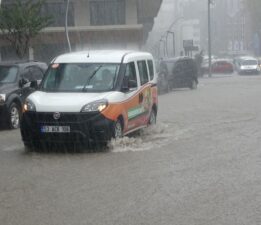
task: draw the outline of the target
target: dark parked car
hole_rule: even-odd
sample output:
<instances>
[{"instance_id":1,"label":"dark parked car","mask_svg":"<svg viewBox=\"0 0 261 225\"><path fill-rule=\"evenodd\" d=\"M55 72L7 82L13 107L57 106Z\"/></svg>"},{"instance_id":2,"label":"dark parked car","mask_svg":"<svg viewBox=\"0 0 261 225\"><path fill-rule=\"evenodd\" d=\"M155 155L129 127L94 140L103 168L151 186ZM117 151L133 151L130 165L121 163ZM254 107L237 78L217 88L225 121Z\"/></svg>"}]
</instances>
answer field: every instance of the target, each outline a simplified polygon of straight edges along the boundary
<instances>
[{"instance_id":1,"label":"dark parked car","mask_svg":"<svg viewBox=\"0 0 261 225\"><path fill-rule=\"evenodd\" d=\"M158 86L158 90L159 94L161 94L168 93L169 91L169 87L168 83L167 74L163 72L159 73L158 74L158 80L157 84Z\"/></svg>"},{"instance_id":2,"label":"dark parked car","mask_svg":"<svg viewBox=\"0 0 261 225\"><path fill-rule=\"evenodd\" d=\"M197 88L198 80L198 74L197 67L193 59L188 57L179 57L177 58L173 58L165 59L160 62L159 77L158 85L159 87L159 91L162 92L166 92L174 88L181 88L188 87L192 89L196 89Z\"/></svg>"},{"instance_id":3,"label":"dark parked car","mask_svg":"<svg viewBox=\"0 0 261 225\"><path fill-rule=\"evenodd\" d=\"M22 110L22 106L25 98L37 88L38 84L42 78L47 66L45 63L31 61L33 62L0 63L0 125L4 125L9 127L11 129L15 129L19 127L20 123L20 118Z\"/></svg>"}]
</instances>

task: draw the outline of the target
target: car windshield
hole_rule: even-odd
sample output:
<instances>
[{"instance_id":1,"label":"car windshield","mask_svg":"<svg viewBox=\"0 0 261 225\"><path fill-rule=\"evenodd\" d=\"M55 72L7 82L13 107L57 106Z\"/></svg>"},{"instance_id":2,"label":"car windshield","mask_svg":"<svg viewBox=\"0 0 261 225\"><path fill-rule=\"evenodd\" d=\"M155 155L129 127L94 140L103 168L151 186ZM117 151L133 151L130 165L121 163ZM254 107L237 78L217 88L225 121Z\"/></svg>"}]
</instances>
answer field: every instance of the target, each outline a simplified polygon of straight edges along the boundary
<instances>
[{"instance_id":1,"label":"car windshield","mask_svg":"<svg viewBox=\"0 0 261 225\"><path fill-rule=\"evenodd\" d=\"M169 61L166 61L164 62L165 61L161 62L160 67L160 71L162 72L166 72L170 73L172 71L176 61L171 61L173 62Z\"/></svg>"},{"instance_id":2,"label":"car windshield","mask_svg":"<svg viewBox=\"0 0 261 225\"><path fill-rule=\"evenodd\" d=\"M246 66L257 65L257 63L258 65L257 60L245 60L240 63L244 66Z\"/></svg>"},{"instance_id":3,"label":"car windshield","mask_svg":"<svg viewBox=\"0 0 261 225\"><path fill-rule=\"evenodd\" d=\"M18 70L18 68L14 66L0 66L0 83L12 83L16 81L17 74Z\"/></svg>"},{"instance_id":4,"label":"car windshield","mask_svg":"<svg viewBox=\"0 0 261 225\"><path fill-rule=\"evenodd\" d=\"M175 62L166 62L166 65L169 73L171 73L172 72L175 65Z\"/></svg>"},{"instance_id":5,"label":"car windshield","mask_svg":"<svg viewBox=\"0 0 261 225\"><path fill-rule=\"evenodd\" d=\"M121 64L117 64L81 63L69 63L65 64L52 64L49 68L44 78L41 88L41 90L49 92L101 92L110 91L114 89L120 65Z\"/></svg>"}]
</instances>

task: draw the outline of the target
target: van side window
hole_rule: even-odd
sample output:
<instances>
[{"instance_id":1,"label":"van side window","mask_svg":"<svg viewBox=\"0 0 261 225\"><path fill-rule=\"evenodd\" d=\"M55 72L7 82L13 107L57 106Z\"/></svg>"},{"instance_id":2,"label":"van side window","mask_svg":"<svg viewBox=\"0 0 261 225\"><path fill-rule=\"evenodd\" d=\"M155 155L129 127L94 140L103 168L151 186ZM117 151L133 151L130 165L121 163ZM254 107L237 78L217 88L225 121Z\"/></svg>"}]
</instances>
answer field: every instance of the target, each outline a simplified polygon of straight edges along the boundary
<instances>
[{"instance_id":1,"label":"van side window","mask_svg":"<svg viewBox=\"0 0 261 225\"><path fill-rule=\"evenodd\" d=\"M140 76L141 84L142 85L148 82L149 81L148 77L148 73L145 59L144 61L138 61L138 67Z\"/></svg>"},{"instance_id":2,"label":"van side window","mask_svg":"<svg viewBox=\"0 0 261 225\"><path fill-rule=\"evenodd\" d=\"M129 83L131 87L132 88L136 88L137 86L137 77L136 73L135 66L134 62L130 62L132 63L128 63L126 67L125 76L125 77L129 77Z\"/></svg>"},{"instance_id":3,"label":"van side window","mask_svg":"<svg viewBox=\"0 0 261 225\"><path fill-rule=\"evenodd\" d=\"M149 70L150 80L153 80L154 76L154 69L152 60L148 60L148 64Z\"/></svg>"}]
</instances>

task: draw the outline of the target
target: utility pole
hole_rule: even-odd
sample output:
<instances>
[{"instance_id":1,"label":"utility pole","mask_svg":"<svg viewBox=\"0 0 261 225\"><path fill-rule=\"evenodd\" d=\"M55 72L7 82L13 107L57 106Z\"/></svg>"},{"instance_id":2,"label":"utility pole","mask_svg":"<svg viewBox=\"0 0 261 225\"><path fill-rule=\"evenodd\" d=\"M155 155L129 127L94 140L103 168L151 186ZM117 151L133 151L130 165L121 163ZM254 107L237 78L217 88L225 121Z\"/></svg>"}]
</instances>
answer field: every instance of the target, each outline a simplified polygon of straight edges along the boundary
<instances>
[{"instance_id":1,"label":"utility pole","mask_svg":"<svg viewBox=\"0 0 261 225\"><path fill-rule=\"evenodd\" d=\"M65 23L65 30L67 42L68 44L69 52L71 52L71 47L68 31L68 16L69 4L69 0L67 0L66 10Z\"/></svg>"},{"instance_id":2,"label":"utility pole","mask_svg":"<svg viewBox=\"0 0 261 225\"><path fill-rule=\"evenodd\" d=\"M212 42L211 37L211 7L210 7L212 3L212 0L208 0L208 48L209 64L209 69L208 73L209 72L208 76L211 77L212 75L212 67L211 69L212 63L212 45L211 40Z\"/></svg>"},{"instance_id":3,"label":"utility pole","mask_svg":"<svg viewBox=\"0 0 261 225\"><path fill-rule=\"evenodd\" d=\"M2 56L0 51L0 63L2 60ZM1 8L1 0L0 1L0 10Z\"/></svg>"},{"instance_id":4,"label":"utility pole","mask_svg":"<svg viewBox=\"0 0 261 225\"><path fill-rule=\"evenodd\" d=\"M173 44L173 57L175 57L175 33L173 31L169 31L168 29L166 39L167 45L166 49L168 50L168 35L171 34L172 34ZM168 52L167 53L168 55Z\"/></svg>"},{"instance_id":5,"label":"utility pole","mask_svg":"<svg viewBox=\"0 0 261 225\"><path fill-rule=\"evenodd\" d=\"M166 55L166 41L165 40L161 38L159 42L160 49L161 51L161 41L163 44L163 57L167 56Z\"/></svg>"}]
</instances>

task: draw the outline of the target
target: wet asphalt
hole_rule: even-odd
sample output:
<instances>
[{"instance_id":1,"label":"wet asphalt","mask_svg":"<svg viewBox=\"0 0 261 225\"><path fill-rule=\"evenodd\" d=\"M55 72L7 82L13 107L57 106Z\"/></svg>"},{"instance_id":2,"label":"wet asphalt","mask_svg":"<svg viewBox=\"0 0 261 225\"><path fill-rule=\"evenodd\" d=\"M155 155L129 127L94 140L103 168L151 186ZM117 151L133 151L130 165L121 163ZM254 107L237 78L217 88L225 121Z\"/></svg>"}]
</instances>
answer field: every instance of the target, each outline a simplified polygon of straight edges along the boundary
<instances>
[{"instance_id":1,"label":"wet asphalt","mask_svg":"<svg viewBox=\"0 0 261 225\"><path fill-rule=\"evenodd\" d=\"M112 145L111 149L96 152L84 151L77 152L71 151L47 151L30 153L25 150L21 141L19 130L13 131L0 130L0 225L107 225L251 225L261 225L261 219L261 103L261 76L215 75L211 78L203 77L197 90L181 89L160 96L159 101L158 127L153 130Z\"/></svg>"}]
</instances>

